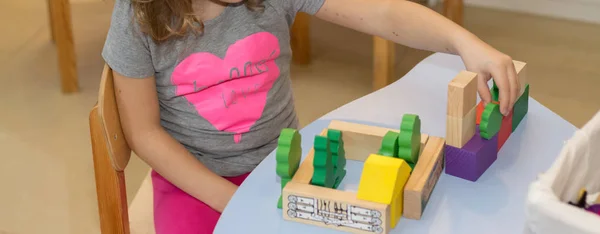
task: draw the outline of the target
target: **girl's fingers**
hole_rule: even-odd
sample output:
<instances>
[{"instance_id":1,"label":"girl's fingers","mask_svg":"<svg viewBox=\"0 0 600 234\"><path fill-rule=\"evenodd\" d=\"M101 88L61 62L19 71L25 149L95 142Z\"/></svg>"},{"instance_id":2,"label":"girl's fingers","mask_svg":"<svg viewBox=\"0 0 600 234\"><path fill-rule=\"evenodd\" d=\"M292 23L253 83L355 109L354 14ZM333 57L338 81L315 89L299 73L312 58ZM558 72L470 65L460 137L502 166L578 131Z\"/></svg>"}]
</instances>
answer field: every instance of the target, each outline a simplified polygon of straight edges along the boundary
<instances>
[{"instance_id":1,"label":"girl's fingers","mask_svg":"<svg viewBox=\"0 0 600 234\"><path fill-rule=\"evenodd\" d=\"M478 80L478 92L484 104L486 104L490 103L492 98L491 95L487 82L489 81L491 77L489 74L479 73L477 78Z\"/></svg>"},{"instance_id":2,"label":"girl's fingers","mask_svg":"<svg viewBox=\"0 0 600 234\"><path fill-rule=\"evenodd\" d=\"M517 73L513 64L512 61L511 61L507 69L508 81L510 85L510 93L511 93L510 97L509 110L512 110L514 105L519 97L520 90L520 86Z\"/></svg>"},{"instance_id":3,"label":"girl's fingers","mask_svg":"<svg viewBox=\"0 0 600 234\"><path fill-rule=\"evenodd\" d=\"M498 87L499 91L499 97L500 107L501 113L505 116L509 114L509 107L513 105L511 100L513 95L512 92L512 88L508 78L507 70L504 67L499 69L495 69L492 73L495 82Z\"/></svg>"}]
</instances>

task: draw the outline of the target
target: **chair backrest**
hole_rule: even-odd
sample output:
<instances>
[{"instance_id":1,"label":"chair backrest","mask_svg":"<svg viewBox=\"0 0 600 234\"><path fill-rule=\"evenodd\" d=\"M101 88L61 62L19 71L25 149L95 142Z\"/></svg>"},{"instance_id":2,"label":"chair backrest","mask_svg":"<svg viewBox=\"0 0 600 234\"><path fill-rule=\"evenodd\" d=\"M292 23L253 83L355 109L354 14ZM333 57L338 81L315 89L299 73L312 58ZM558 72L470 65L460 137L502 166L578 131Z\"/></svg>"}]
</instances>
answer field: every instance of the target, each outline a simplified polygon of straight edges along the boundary
<instances>
[{"instance_id":1,"label":"chair backrest","mask_svg":"<svg viewBox=\"0 0 600 234\"><path fill-rule=\"evenodd\" d=\"M122 130L116 101L113 76L112 71L108 65L105 65L101 78L98 101L91 111L89 116L90 130L93 152L93 156L101 230L102 234L129 234L130 232L124 173L124 170L130 160L131 151L126 141Z\"/></svg>"}]
</instances>

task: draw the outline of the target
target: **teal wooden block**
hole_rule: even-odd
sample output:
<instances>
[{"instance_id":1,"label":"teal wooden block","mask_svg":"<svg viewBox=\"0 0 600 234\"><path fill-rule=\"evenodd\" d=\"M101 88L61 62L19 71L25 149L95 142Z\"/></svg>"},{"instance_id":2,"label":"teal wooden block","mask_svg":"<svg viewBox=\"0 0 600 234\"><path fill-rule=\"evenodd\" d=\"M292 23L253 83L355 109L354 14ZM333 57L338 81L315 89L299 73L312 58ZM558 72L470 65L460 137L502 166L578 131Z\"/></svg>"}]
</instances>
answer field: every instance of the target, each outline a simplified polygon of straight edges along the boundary
<instances>
[{"instance_id":1,"label":"teal wooden block","mask_svg":"<svg viewBox=\"0 0 600 234\"><path fill-rule=\"evenodd\" d=\"M515 103L513 110L512 131L513 132L515 131L523 119L526 115L528 111L529 95L529 84L527 84L524 92Z\"/></svg>"}]
</instances>

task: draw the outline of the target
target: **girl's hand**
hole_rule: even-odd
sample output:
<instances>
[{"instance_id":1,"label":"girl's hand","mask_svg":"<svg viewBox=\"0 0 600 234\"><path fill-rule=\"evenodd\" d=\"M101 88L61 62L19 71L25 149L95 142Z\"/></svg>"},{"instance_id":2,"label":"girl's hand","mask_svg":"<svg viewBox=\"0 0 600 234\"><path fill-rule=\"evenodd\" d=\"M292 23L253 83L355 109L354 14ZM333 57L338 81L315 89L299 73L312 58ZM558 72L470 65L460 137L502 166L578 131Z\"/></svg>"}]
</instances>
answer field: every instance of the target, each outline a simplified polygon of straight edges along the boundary
<instances>
[{"instance_id":1,"label":"girl's hand","mask_svg":"<svg viewBox=\"0 0 600 234\"><path fill-rule=\"evenodd\" d=\"M463 61L467 70L478 74L478 91L481 98L485 104L492 101L490 89L486 83L493 77L494 80L499 90L499 100L501 113L505 116L509 114L520 93L520 86L516 71L511 57L500 52L473 35L469 35L469 39L463 39L458 42L457 50Z\"/></svg>"}]
</instances>

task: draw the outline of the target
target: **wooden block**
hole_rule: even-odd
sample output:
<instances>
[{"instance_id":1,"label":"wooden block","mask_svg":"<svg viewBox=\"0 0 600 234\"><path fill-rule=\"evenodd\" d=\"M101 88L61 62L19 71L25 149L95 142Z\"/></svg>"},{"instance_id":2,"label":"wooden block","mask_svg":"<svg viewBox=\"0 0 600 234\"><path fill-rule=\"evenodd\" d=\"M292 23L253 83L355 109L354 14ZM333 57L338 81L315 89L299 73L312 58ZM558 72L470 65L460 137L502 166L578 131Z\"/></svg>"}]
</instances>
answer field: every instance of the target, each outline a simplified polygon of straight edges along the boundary
<instances>
[{"instance_id":1,"label":"wooden block","mask_svg":"<svg viewBox=\"0 0 600 234\"><path fill-rule=\"evenodd\" d=\"M314 144L313 175L311 180L311 184L325 187L329 188L333 188L335 181L334 169L334 165L330 148L329 139L324 136L315 136Z\"/></svg>"},{"instance_id":2,"label":"wooden block","mask_svg":"<svg viewBox=\"0 0 600 234\"><path fill-rule=\"evenodd\" d=\"M394 196L400 190L403 185L402 181L407 180L410 175L411 170L407 163L402 159L384 156L375 154L371 154L367 160L365 161L357 193L357 197L362 200L366 200L386 204L391 204Z\"/></svg>"},{"instance_id":3,"label":"wooden block","mask_svg":"<svg viewBox=\"0 0 600 234\"><path fill-rule=\"evenodd\" d=\"M503 116L501 125L500 130L498 133L498 146L497 150L499 151L510 136L512 132L512 125L513 113L512 110L508 116Z\"/></svg>"},{"instance_id":4,"label":"wooden block","mask_svg":"<svg viewBox=\"0 0 600 234\"><path fill-rule=\"evenodd\" d=\"M286 128L282 130L278 139L278 145L276 151L276 171L279 176L288 178L292 178L299 166L301 158L302 151L301 146L301 137L297 130L293 129Z\"/></svg>"},{"instance_id":5,"label":"wooden block","mask_svg":"<svg viewBox=\"0 0 600 234\"><path fill-rule=\"evenodd\" d=\"M420 219L427 205L430 196L443 170L444 164L444 152L445 142L443 138L436 137L432 137L425 146L423 152L410 177L404 189L404 207L403 216L410 219Z\"/></svg>"},{"instance_id":6,"label":"wooden block","mask_svg":"<svg viewBox=\"0 0 600 234\"><path fill-rule=\"evenodd\" d=\"M492 103L488 103L485 108L482 114L481 121L479 128L480 133L481 137L486 139L490 139L498 133L500 129L502 121L502 116L499 105Z\"/></svg>"},{"instance_id":7,"label":"wooden block","mask_svg":"<svg viewBox=\"0 0 600 234\"><path fill-rule=\"evenodd\" d=\"M391 205L390 222L390 227L394 228L396 224L402 215L403 193L404 186L408 180L411 173L411 168L403 159L373 154L365 161L356 197L359 199Z\"/></svg>"},{"instance_id":8,"label":"wooden block","mask_svg":"<svg viewBox=\"0 0 600 234\"><path fill-rule=\"evenodd\" d=\"M466 71L461 71L448 85L448 96L447 115L455 117L462 117L466 115L472 108L476 106L477 96L477 74L472 72Z\"/></svg>"},{"instance_id":9,"label":"wooden block","mask_svg":"<svg viewBox=\"0 0 600 234\"><path fill-rule=\"evenodd\" d=\"M477 107L473 107L470 111L465 117L461 118L451 116L447 116L446 127L446 143L455 147L460 148L466 144L475 134L476 130L476 111Z\"/></svg>"},{"instance_id":10,"label":"wooden block","mask_svg":"<svg viewBox=\"0 0 600 234\"><path fill-rule=\"evenodd\" d=\"M481 121L481 116L485 108L483 101L480 101L477 106L476 109L476 125L479 125Z\"/></svg>"},{"instance_id":11,"label":"wooden block","mask_svg":"<svg viewBox=\"0 0 600 234\"><path fill-rule=\"evenodd\" d=\"M346 174L345 168L346 162L344 144L342 137L342 132L338 130L332 129L328 129L327 136L330 142L333 164L334 162L334 187L332 188L337 188L342 181Z\"/></svg>"},{"instance_id":12,"label":"wooden block","mask_svg":"<svg viewBox=\"0 0 600 234\"><path fill-rule=\"evenodd\" d=\"M525 86L525 91L519 98L516 102L514 106L513 111L512 131L514 132L520 123L527 113L528 112L529 92L529 85Z\"/></svg>"},{"instance_id":13,"label":"wooden block","mask_svg":"<svg viewBox=\"0 0 600 234\"><path fill-rule=\"evenodd\" d=\"M491 89L490 90L491 95L492 97L492 101L499 101L499 89L496 84L494 80L491 81L493 81L493 85Z\"/></svg>"},{"instance_id":14,"label":"wooden block","mask_svg":"<svg viewBox=\"0 0 600 234\"><path fill-rule=\"evenodd\" d=\"M402 120L400 132L398 138L398 157L404 160L409 163L417 163L419 155L420 149L420 135L421 123L420 119L418 115L410 114L405 114Z\"/></svg>"},{"instance_id":15,"label":"wooden block","mask_svg":"<svg viewBox=\"0 0 600 234\"><path fill-rule=\"evenodd\" d=\"M278 139L278 145L276 151L276 171L277 175L281 178L281 188L283 189L288 181L292 178L299 167L301 158L302 151L301 146L301 137L296 129L286 128L282 130ZM282 198L280 197L278 201L278 208L282 208L281 207Z\"/></svg>"},{"instance_id":16,"label":"wooden block","mask_svg":"<svg viewBox=\"0 0 600 234\"><path fill-rule=\"evenodd\" d=\"M445 166L446 168L445 173L451 175L471 181L476 181L493 163L497 157L498 134L489 140L483 139L477 131L472 139L464 146L461 148L457 148L446 144L445 155Z\"/></svg>"},{"instance_id":17,"label":"wooden block","mask_svg":"<svg viewBox=\"0 0 600 234\"><path fill-rule=\"evenodd\" d=\"M378 153L380 155L386 156L397 157L398 155L398 137L399 133L391 131L387 131L389 132L384 136L382 140L381 147Z\"/></svg>"},{"instance_id":18,"label":"wooden block","mask_svg":"<svg viewBox=\"0 0 600 234\"><path fill-rule=\"evenodd\" d=\"M523 95L523 94L525 91L526 87L529 83L528 82L527 71L527 67L525 62L517 61L513 60L513 63L515 67L518 77L520 88L519 96Z\"/></svg>"},{"instance_id":19,"label":"wooden block","mask_svg":"<svg viewBox=\"0 0 600 234\"><path fill-rule=\"evenodd\" d=\"M312 178L314 170L313 166L314 156L314 148L312 148L301 163L299 168L292 179L293 182L305 184L309 184ZM322 136L327 136L327 131L329 130L325 129L319 134Z\"/></svg>"},{"instance_id":20,"label":"wooden block","mask_svg":"<svg viewBox=\"0 0 600 234\"><path fill-rule=\"evenodd\" d=\"M335 120L332 120L328 128L333 129L340 130L343 134L342 138L344 142L345 155L347 160L365 161L370 154L379 152L383 138L389 130L398 133L399 133L399 129L394 129L372 126ZM421 134L421 143L425 142L428 137L426 134Z\"/></svg>"},{"instance_id":21,"label":"wooden block","mask_svg":"<svg viewBox=\"0 0 600 234\"><path fill-rule=\"evenodd\" d=\"M358 199L355 193L293 182L289 182L284 191L283 204L283 216L285 220L293 221L337 230L342 232L371 234L374 233L389 233L390 207L389 205L373 202Z\"/></svg>"}]
</instances>

